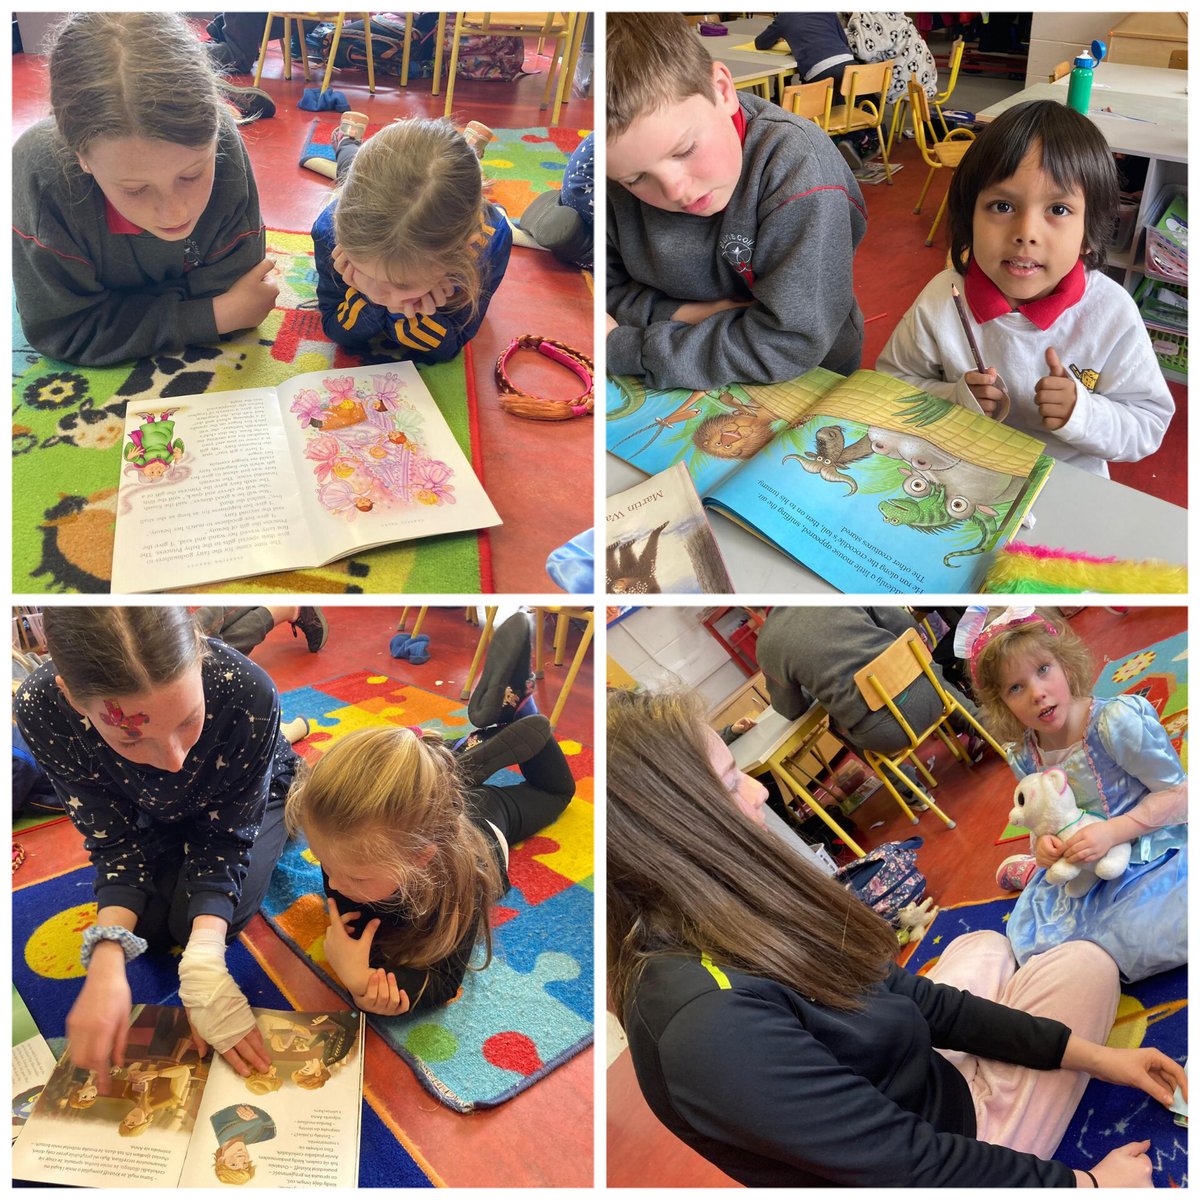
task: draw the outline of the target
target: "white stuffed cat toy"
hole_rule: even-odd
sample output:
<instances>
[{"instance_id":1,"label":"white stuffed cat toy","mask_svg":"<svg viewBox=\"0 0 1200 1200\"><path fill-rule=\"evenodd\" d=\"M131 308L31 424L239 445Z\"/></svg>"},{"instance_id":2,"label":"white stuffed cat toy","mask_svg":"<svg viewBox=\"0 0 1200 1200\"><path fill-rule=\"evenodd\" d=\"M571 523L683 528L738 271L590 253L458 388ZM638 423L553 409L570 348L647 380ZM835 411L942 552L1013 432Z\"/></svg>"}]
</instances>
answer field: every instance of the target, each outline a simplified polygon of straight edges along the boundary
<instances>
[{"instance_id":1,"label":"white stuffed cat toy","mask_svg":"<svg viewBox=\"0 0 1200 1200\"><path fill-rule=\"evenodd\" d=\"M1059 768L1028 775L1017 785L1014 794L1014 805L1009 815L1010 823L1028 828L1036 836L1053 835L1065 843L1076 831L1102 819L1078 808L1065 773ZM1046 872L1046 882L1065 885L1066 895L1080 897L1092 888L1097 878L1108 880L1120 876L1128 867L1132 847L1127 841L1110 848L1103 857L1092 863L1070 863L1061 857Z\"/></svg>"}]
</instances>

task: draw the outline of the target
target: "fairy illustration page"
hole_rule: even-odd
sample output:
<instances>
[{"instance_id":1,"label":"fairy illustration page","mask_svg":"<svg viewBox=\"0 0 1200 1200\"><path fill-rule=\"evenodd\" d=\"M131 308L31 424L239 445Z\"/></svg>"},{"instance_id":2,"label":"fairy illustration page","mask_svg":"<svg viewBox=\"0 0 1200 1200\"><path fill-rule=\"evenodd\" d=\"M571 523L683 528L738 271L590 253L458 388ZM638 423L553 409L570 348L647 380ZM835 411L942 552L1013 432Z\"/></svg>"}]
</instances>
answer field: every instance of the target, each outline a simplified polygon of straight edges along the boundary
<instances>
[{"instance_id":1,"label":"fairy illustration page","mask_svg":"<svg viewBox=\"0 0 1200 1200\"><path fill-rule=\"evenodd\" d=\"M501 521L416 369L409 363L299 375L278 388L214 393L130 406L126 419L112 574L113 592L147 591L204 584L274 571L315 567L375 545L496 525Z\"/></svg>"}]
</instances>

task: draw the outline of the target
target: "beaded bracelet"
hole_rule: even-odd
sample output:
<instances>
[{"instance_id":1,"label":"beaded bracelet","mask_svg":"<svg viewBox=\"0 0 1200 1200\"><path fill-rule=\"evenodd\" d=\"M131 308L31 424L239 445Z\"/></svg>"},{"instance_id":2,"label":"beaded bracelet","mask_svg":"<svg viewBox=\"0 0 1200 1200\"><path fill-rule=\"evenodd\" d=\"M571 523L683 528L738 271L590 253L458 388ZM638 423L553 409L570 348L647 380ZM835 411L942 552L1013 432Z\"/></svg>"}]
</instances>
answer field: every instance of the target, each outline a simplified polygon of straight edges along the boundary
<instances>
[{"instance_id":1,"label":"beaded bracelet","mask_svg":"<svg viewBox=\"0 0 1200 1200\"><path fill-rule=\"evenodd\" d=\"M594 406L593 360L581 352L560 342L534 335L523 335L514 338L497 359L495 374L502 409L514 415L536 420L564 420L592 413ZM507 373L507 363L514 353L522 349L535 351L567 368L580 378L585 390L573 399L560 401L533 395L516 386Z\"/></svg>"}]
</instances>

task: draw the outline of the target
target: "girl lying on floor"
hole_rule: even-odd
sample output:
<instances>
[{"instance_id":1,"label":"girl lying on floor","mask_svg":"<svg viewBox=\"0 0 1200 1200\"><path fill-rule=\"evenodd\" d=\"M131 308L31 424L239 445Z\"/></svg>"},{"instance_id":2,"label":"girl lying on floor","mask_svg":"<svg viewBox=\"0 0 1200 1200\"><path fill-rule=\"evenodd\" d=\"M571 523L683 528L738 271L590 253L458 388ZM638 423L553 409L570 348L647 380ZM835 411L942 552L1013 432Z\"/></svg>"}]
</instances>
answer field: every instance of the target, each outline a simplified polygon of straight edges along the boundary
<instances>
[{"instance_id":1,"label":"girl lying on floor","mask_svg":"<svg viewBox=\"0 0 1200 1200\"><path fill-rule=\"evenodd\" d=\"M574 779L546 718L533 710L529 618L518 612L496 631L485 667L467 710L477 729L452 751L418 728L388 726L359 730L336 743L312 768L302 773L288 799L286 819L292 834L303 833L321 865L331 920L325 943L327 959L360 1009L389 1016L442 1005L456 997L478 944L485 946L484 966L491 958L490 908L510 887L506 871L510 847L557 820L575 793ZM515 761L524 781L505 787L482 781Z\"/></svg>"},{"instance_id":2,"label":"girl lying on floor","mask_svg":"<svg viewBox=\"0 0 1200 1200\"><path fill-rule=\"evenodd\" d=\"M1139 1089L1163 1105L1184 1081L1182 1068L1157 1050L1106 1047L1119 996L1117 965L1103 949L1088 941L1065 942L1017 967L1006 938L986 931L951 942L927 977L911 975L894 964L895 934L873 911L785 848L762 824L763 786L738 770L727 748L689 698L617 692L610 697L608 726L607 915L609 991L626 1033L638 1080L651 1109L672 1132L739 1182L754 1186L1150 1186L1149 1142L1121 1146L1087 1171L1051 1159L1090 1076Z\"/></svg>"}]
</instances>

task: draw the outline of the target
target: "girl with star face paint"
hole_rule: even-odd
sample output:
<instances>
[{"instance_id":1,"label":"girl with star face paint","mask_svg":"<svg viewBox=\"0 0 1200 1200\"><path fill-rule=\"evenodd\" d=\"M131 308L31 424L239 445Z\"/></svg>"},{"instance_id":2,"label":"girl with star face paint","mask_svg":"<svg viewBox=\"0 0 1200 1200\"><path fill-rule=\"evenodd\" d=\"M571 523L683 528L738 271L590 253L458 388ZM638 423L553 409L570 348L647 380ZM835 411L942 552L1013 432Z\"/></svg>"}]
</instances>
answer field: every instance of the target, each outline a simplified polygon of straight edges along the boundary
<instances>
[{"instance_id":1,"label":"girl with star face paint","mask_svg":"<svg viewBox=\"0 0 1200 1200\"><path fill-rule=\"evenodd\" d=\"M279 730L279 693L264 671L224 643L204 637L184 607L48 607L43 618L50 661L29 676L14 699L14 716L35 758L46 772L85 843L95 869L96 923L84 933L85 984L66 1022L72 1057L106 1091L110 1065L121 1065L132 1000L125 963L149 948L185 947L179 966L181 997L202 1050L210 1042L243 1076L270 1065L248 1004L224 965L225 947L257 910L286 837L281 811L297 760Z\"/></svg>"}]
</instances>

